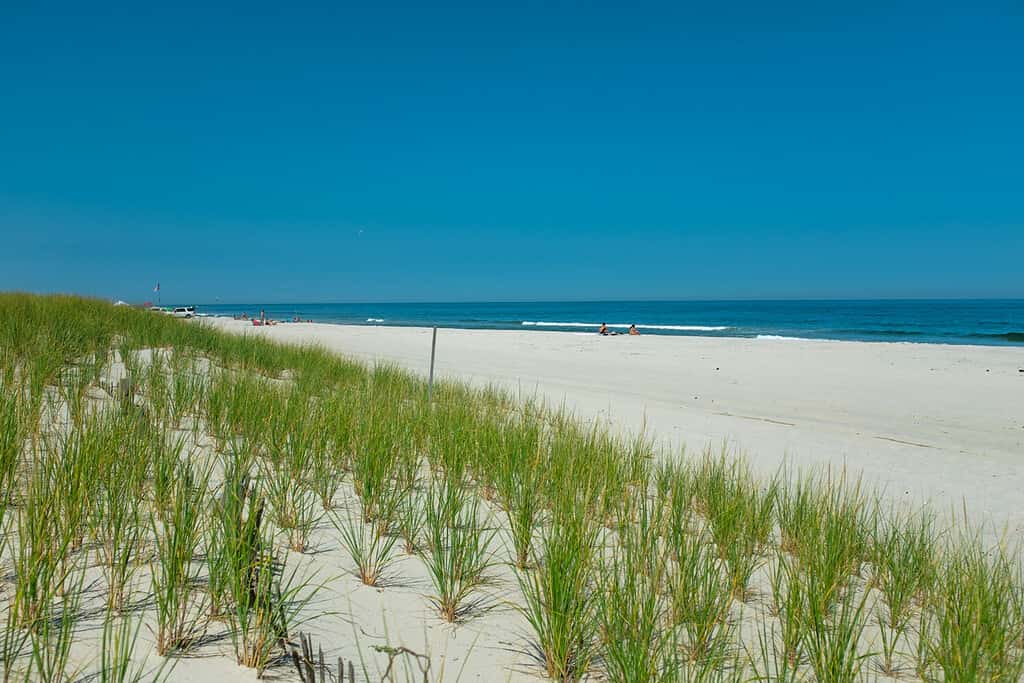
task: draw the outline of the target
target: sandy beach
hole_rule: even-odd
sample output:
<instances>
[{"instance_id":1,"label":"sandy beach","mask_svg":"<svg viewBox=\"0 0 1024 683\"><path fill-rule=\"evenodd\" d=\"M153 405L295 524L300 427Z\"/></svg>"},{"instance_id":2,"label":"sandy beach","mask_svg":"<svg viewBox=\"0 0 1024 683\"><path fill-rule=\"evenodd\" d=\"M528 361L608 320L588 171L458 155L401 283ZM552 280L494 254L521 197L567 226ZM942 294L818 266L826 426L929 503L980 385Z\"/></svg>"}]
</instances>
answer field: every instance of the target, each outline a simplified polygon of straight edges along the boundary
<instances>
[{"instance_id":1,"label":"sandy beach","mask_svg":"<svg viewBox=\"0 0 1024 683\"><path fill-rule=\"evenodd\" d=\"M986 525L986 535L1024 538L1024 510L1020 505L1024 477L1024 348L923 344L652 336L630 337L578 333L441 329L438 333L436 368L438 376L497 386L564 405L584 419L606 419L616 429L631 433L644 429L669 453L726 447L747 458L757 471L769 476L785 463L797 468L844 468L895 500L926 502L947 518L966 507L972 523ZM260 335L290 343L315 344L367 362L391 362L425 375L430 358L430 329L293 323L261 328L220 317L214 324L239 333Z\"/></svg>"},{"instance_id":2,"label":"sandy beach","mask_svg":"<svg viewBox=\"0 0 1024 683\"><path fill-rule=\"evenodd\" d=\"M185 321L93 303L10 295L0 303L23 317L6 332L9 347L56 362L75 355L57 330L59 317L136 324L137 346L111 346L82 366L94 374L62 374L40 410L41 442L62 444L54 453L25 444L24 466L1 469L22 504L1 506L0 585L0 664L33 680L42 655L66 657L52 666L83 676L118 666L139 674L129 680L252 681L264 666L269 680L300 680L284 650L306 633L331 666L342 657L365 680L510 681L556 679L579 660L562 658L547 625L568 623L592 680L644 680L617 670L616 653L633 652L660 671L727 672L731 681L762 680L762 668L790 661L782 632L796 639L798 669L818 680L897 680L904 672L954 667L944 634L992 633L978 649L984 672L1024 671L1024 654L1002 634L1020 634L1019 545L1000 552L990 542L1024 538L1024 519L1017 507L1024 426L1017 415L1024 378L1021 349L931 345L441 329L437 338L437 375L538 400L626 436L645 431L660 459L690 458L686 468L652 467L650 451L591 436L545 413L510 414L481 395L450 387L432 407L421 401L423 386L402 373L372 373L336 362L331 351L367 364L385 363L427 373L431 329L295 323L261 327L224 317ZM800 489L791 470L775 490L761 484L784 466L863 478L867 496L847 496L825 480ZM876 490L896 508L931 508L942 528L967 509L968 537L873 506ZM864 657L854 662L861 677L836 678L821 633ZM300 353L246 342L259 338L330 352ZM745 467L701 455L722 450L751 464L754 478ZM24 400L9 391L0 409L18 417ZM46 594L31 593L35 566L45 569ZM658 640L635 640L638 626L647 624ZM904 585L913 597L893 623ZM7 419L7 435L28 428ZM59 538L62 556L43 538ZM985 523L980 545L970 532ZM239 336L216 336L206 324Z\"/></svg>"}]
</instances>

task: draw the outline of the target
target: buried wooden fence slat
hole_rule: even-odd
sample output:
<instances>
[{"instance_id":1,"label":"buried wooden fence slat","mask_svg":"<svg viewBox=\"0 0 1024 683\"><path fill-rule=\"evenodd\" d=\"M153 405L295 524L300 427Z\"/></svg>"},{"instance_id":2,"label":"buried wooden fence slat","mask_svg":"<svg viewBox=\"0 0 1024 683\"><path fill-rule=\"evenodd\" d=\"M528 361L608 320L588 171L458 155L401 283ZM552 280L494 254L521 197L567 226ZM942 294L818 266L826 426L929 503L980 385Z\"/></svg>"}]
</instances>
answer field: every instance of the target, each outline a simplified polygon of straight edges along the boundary
<instances>
[{"instance_id":1,"label":"buried wooden fence slat","mask_svg":"<svg viewBox=\"0 0 1024 683\"><path fill-rule=\"evenodd\" d=\"M315 656L314 653L311 635L300 632L299 637L301 652L293 645L290 650L291 659L302 683L356 683L354 664L352 660L348 661L347 674L344 660L340 655L337 659L337 677L327 666L322 646L318 645Z\"/></svg>"}]
</instances>

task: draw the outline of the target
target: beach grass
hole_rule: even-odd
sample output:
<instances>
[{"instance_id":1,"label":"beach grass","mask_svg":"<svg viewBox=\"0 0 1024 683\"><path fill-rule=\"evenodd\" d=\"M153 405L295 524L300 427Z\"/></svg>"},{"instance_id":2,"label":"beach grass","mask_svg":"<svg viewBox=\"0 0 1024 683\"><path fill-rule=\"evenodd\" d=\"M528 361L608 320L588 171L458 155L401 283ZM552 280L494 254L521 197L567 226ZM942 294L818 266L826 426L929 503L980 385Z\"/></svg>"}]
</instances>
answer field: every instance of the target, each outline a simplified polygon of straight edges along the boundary
<instances>
[{"instance_id":1,"label":"beach grass","mask_svg":"<svg viewBox=\"0 0 1024 683\"><path fill-rule=\"evenodd\" d=\"M598 650L599 602L596 595L598 572L598 530L593 522L578 508L561 510L555 514L551 524L542 532L534 568L520 571L518 576L525 602L522 610L533 631L533 639L530 646L547 676L560 680L578 680L587 673Z\"/></svg>"},{"instance_id":2,"label":"beach grass","mask_svg":"<svg viewBox=\"0 0 1024 683\"><path fill-rule=\"evenodd\" d=\"M189 650L205 634L206 598L198 589L198 567L195 559L199 553L205 516L204 498L209 472L198 471L190 461L180 461L174 473L169 505L160 518L155 511L151 518L152 535L155 539L153 570L153 588L157 617L156 644L158 654L162 655Z\"/></svg>"},{"instance_id":3,"label":"beach grass","mask_svg":"<svg viewBox=\"0 0 1024 683\"><path fill-rule=\"evenodd\" d=\"M165 673L130 663L141 642L135 609L149 615L155 652L172 663L185 652L204 648L210 628L225 629L238 663L261 674L283 660L300 624L330 608L307 609L324 584L299 570L318 549L312 541L326 525L357 570L343 579L384 589L401 553L420 556L430 588L423 593L436 622L464 623L485 614L491 587L504 592L521 620L522 665L554 680L676 681L858 681L880 676L942 681L1019 681L1024 674L1024 584L1018 547L986 544L969 524L952 530L931 512L882 506L881 499L844 471L782 472L763 480L731 453L662 454L645 437L623 438L558 408L452 382L438 382L428 403L423 380L389 365L365 366L313 347L296 347L223 333L203 324L75 297L0 294L0 567L5 578L0 584L0 680L61 680L92 669L103 680L147 680ZM95 593L103 616L94 659L75 654L77 627Z\"/></svg>"},{"instance_id":4,"label":"beach grass","mask_svg":"<svg viewBox=\"0 0 1024 683\"><path fill-rule=\"evenodd\" d=\"M378 533L371 524L364 521L361 514L354 515L348 509L344 517L336 514L330 518L339 535L341 542L349 554L356 568L357 574L362 583L369 586L384 586L388 582L390 569L394 561L393 551L397 540L395 536Z\"/></svg>"},{"instance_id":5,"label":"beach grass","mask_svg":"<svg viewBox=\"0 0 1024 683\"><path fill-rule=\"evenodd\" d=\"M490 548L495 535L483 518L479 499L471 493L463 482L439 475L431 482L426 495L425 516L425 531L428 549L424 557L434 592L429 598L445 622L456 622L481 606L480 600L474 598L474 592L486 583L488 570L493 562Z\"/></svg>"}]
</instances>

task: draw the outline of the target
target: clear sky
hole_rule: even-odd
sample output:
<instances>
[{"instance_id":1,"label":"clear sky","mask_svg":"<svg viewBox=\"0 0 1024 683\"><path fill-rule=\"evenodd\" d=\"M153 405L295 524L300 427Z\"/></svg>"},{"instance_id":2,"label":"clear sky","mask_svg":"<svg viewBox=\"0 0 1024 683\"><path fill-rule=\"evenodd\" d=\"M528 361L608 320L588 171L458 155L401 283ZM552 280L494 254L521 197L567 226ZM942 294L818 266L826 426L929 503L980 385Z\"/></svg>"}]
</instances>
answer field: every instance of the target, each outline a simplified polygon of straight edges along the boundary
<instances>
[{"instance_id":1,"label":"clear sky","mask_svg":"<svg viewBox=\"0 0 1024 683\"><path fill-rule=\"evenodd\" d=\"M0 289L72 291L135 301L145 299L159 280L165 301L296 301L892 297L1024 297L1024 6L1020 1L941 3L566 3L364 4L239 3L235 6L78 3L69 6L13 0L0 6Z\"/></svg>"}]
</instances>

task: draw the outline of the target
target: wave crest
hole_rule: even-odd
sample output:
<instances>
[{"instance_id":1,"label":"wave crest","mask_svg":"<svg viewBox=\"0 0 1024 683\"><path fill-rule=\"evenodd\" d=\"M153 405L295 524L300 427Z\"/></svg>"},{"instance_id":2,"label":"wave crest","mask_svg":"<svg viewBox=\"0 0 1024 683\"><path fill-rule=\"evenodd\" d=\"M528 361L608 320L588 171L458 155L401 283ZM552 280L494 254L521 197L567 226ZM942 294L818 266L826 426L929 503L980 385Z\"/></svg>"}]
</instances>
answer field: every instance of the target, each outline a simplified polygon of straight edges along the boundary
<instances>
[{"instance_id":1,"label":"wave crest","mask_svg":"<svg viewBox=\"0 0 1024 683\"><path fill-rule=\"evenodd\" d=\"M641 324L636 324L637 329L648 329L682 331L722 331L732 329L728 326L673 325ZM528 321L522 321L521 326L542 327L582 327L598 329L601 323L571 322ZM606 324L608 328L615 328L628 329L631 325L623 323Z\"/></svg>"}]
</instances>

